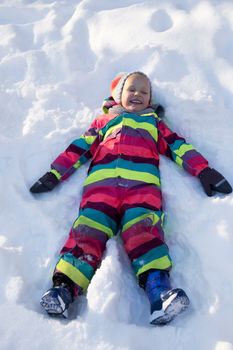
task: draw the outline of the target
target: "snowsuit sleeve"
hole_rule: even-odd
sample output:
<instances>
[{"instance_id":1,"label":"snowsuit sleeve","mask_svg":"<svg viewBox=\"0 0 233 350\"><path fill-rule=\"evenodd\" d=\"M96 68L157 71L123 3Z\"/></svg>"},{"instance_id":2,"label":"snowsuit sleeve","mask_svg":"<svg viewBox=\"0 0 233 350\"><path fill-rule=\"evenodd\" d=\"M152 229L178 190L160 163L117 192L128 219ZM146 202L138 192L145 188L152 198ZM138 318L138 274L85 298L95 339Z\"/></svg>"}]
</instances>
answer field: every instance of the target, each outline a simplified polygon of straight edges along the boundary
<instances>
[{"instance_id":1,"label":"snowsuit sleeve","mask_svg":"<svg viewBox=\"0 0 233 350\"><path fill-rule=\"evenodd\" d=\"M60 154L51 164L51 170L57 177L60 181L66 179L77 169L83 164L93 157L93 155L102 139L101 129L98 126L98 119L95 119L88 130L79 138L74 140L68 147L65 151Z\"/></svg>"},{"instance_id":2,"label":"snowsuit sleeve","mask_svg":"<svg viewBox=\"0 0 233 350\"><path fill-rule=\"evenodd\" d=\"M208 166L208 161L196 150L194 148L191 144L187 143L185 139L176 133L169 129L169 128L161 119L158 124L158 151L162 154L168 157L174 161L180 166L182 167L193 176L198 176L199 173Z\"/></svg>"}]
</instances>

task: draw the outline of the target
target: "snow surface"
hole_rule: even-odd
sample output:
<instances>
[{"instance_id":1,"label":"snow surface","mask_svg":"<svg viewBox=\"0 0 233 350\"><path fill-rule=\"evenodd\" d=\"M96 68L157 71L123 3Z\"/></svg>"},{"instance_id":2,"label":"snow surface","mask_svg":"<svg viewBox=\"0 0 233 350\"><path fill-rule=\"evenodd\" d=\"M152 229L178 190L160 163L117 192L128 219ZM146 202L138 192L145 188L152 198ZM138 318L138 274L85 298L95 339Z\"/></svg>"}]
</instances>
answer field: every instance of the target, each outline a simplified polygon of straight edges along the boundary
<instances>
[{"instance_id":1,"label":"snow surface","mask_svg":"<svg viewBox=\"0 0 233 350\"><path fill-rule=\"evenodd\" d=\"M233 124L233 2L229 0L163 0L95 0L37 0L0 0L0 129L0 181L1 191L0 214L0 316L0 349L7 349L153 350L183 349L194 350L233 350L233 214L233 195L207 198L197 180L166 159L161 159L162 182L167 216L166 227L167 239L174 262L171 278L174 285L185 289L191 300L192 306L188 312L168 326L157 329L149 325L149 305L143 290L139 288L118 238L109 241L103 262L93 279L86 296L81 297L75 304L69 321L50 319L41 310L39 300L42 294L51 284L50 280L58 253L77 214L83 181L87 170L85 165L65 183L51 193L35 196L30 195L29 187L48 170L51 162L72 140L80 135L99 112L103 98L109 95L109 82L118 71L142 70L151 77L155 98L166 107L166 115L171 127L183 135L233 184L232 164L233 158L232 136Z\"/></svg>"}]
</instances>

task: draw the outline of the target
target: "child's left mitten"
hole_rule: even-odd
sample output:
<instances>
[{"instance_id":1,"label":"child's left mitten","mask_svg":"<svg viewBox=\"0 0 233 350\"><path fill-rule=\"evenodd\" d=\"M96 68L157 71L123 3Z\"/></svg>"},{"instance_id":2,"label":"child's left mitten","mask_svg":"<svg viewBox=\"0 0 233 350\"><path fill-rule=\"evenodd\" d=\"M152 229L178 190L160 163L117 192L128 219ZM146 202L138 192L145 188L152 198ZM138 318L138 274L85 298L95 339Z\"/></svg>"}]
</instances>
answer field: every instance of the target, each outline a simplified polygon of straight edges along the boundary
<instances>
[{"instance_id":1,"label":"child's left mitten","mask_svg":"<svg viewBox=\"0 0 233 350\"><path fill-rule=\"evenodd\" d=\"M30 192L34 193L38 193L47 192L53 190L54 188L59 182L58 178L51 172L48 172L40 178L30 189Z\"/></svg>"},{"instance_id":2,"label":"child's left mitten","mask_svg":"<svg viewBox=\"0 0 233 350\"><path fill-rule=\"evenodd\" d=\"M232 192L232 188L228 181L217 171L214 169L208 167L203 170L198 176L205 192L208 196L213 196L214 192L218 192L226 194L228 194Z\"/></svg>"}]
</instances>

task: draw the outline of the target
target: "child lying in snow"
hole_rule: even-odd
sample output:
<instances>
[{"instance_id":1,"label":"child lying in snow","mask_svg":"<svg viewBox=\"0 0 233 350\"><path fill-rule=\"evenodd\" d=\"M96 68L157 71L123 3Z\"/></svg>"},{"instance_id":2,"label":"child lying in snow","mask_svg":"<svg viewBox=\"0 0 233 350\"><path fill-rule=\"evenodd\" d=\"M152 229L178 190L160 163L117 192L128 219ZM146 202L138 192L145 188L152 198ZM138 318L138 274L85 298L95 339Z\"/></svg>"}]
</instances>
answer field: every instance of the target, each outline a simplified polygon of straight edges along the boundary
<instances>
[{"instance_id":1,"label":"child lying in snow","mask_svg":"<svg viewBox=\"0 0 233 350\"><path fill-rule=\"evenodd\" d=\"M120 229L124 247L140 285L145 290L151 305L150 323L157 325L166 324L188 307L189 300L185 292L179 288L172 289L169 278L169 274L172 264L167 245L164 240L162 198L160 187L159 162L159 152L170 158L192 175L198 177L207 195L212 196L214 192L231 193L233 189L222 175L208 166L208 161L181 137L169 129L151 106L152 90L149 78L141 72L135 72L128 74L121 74L114 79L111 85L111 97L104 102L104 114L96 118L84 135L73 141L69 147L55 159L51 166L51 171L42 176L29 190L34 193L50 191L60 182L66 179L87 160L92 159L84 186L79 215L72 227L67 240L62 250L53 275L53 287L42 296L41 305L50 315L62 315L67 317L67 310L73 299L86 290L95 272L101 261L107 240L117 234Z\"/></svg>"}]
</instances>

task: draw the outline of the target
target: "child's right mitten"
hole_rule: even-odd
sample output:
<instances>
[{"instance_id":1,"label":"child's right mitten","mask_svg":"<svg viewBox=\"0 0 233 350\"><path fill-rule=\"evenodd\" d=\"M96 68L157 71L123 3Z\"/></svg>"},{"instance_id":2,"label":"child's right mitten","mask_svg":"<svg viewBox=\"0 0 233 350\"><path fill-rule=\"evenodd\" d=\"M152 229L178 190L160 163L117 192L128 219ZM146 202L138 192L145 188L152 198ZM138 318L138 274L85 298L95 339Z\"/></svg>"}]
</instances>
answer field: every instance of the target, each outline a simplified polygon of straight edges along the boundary
<instances>
[{"instance_id":1,"label":"child's right mitten","mask_svg":"<svg viewBox=\"0 0 233 350\"><path fill-rule=\"evenodd\" d=\"M34 193L38 193L47 192L53 190L55 186L59 183L59 181L55 175L51 172L48 172L43 176L30 188L30 192Z\"/></svg>"},{"instance_id":2,"label":"child's right mitten","mask_svg":"<svg viewBox=\"0 0 233 350\"><path fill-rule=\"evenodd\" d=\"M218 192L228 194L232 192L232 188L228 181L217 171L214 169L207 167L201 172L198 176L205 192L208 196L213 196L214 192Z\"/></svg>"}]
</instances>

